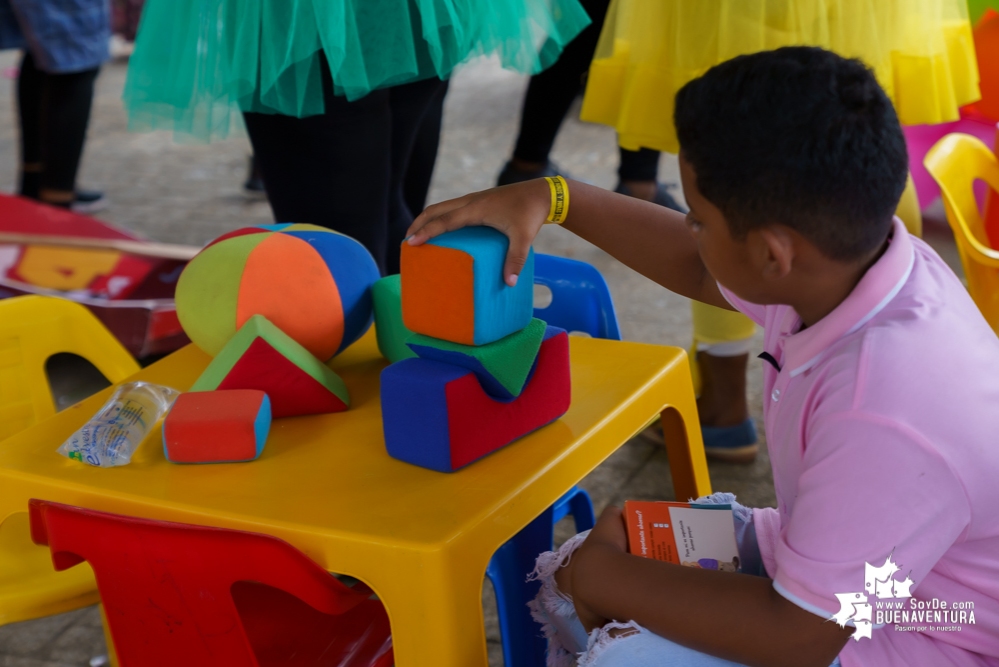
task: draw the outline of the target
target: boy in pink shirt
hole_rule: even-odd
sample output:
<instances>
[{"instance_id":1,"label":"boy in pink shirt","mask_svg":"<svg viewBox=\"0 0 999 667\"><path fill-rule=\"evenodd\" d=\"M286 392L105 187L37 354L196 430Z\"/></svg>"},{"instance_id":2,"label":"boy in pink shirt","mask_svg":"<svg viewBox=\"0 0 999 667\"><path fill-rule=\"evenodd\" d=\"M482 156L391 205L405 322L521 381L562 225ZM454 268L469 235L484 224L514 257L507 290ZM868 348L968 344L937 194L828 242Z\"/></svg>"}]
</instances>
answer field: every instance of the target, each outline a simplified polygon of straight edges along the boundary
<instances>
[{"instance_id":1,"label":"boy in pink shirt","mask_svg":"<svg viewBox=\"0 0 999 667\"><path fill-rule=\"evenodd\" d=\"M999 665L999 341L947 265L891 215L906 183L907 163L904 138L890 102L864 65L816 48L792 47L737 58L713 68L678 92L675 112L684 192L691 211L687 216L572 181L564 226L650 278L685 296L743 312L764 327L765 423L779 508L735 508L744 566L757 551L767 577L682 567L628 555L620 509L608 507L592 531L539 558L542 590L536 611L550 637L549 664L718 666L725 665ZM471 223L491 225L511 237L505 277L512 284L552 203L547 182L535 181L478 193L430 207L413 223L410 244Z\"/></svg>"}]
</instances>

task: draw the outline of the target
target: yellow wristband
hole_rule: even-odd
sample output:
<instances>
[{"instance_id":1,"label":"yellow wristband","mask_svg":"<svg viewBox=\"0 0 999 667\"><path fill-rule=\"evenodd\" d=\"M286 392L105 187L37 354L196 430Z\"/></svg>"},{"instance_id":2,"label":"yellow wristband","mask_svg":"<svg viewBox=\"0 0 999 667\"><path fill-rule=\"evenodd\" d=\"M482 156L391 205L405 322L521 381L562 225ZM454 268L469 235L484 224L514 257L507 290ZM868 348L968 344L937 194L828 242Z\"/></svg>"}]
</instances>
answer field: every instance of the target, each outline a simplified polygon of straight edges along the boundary
<instances>
[{"instance_id":1,"label":"yellow wristband","mask_svg":"<svg viewBox=\"0 0 999 667\"><path fill-rule=\"evenodd\" d=\"M564 222L569 206L569 191L566 180L560 175L553 177L544 177L549 185L551 193L551 205L549 214L546 223L561 224Z\"/></svg>"}]
</instances>

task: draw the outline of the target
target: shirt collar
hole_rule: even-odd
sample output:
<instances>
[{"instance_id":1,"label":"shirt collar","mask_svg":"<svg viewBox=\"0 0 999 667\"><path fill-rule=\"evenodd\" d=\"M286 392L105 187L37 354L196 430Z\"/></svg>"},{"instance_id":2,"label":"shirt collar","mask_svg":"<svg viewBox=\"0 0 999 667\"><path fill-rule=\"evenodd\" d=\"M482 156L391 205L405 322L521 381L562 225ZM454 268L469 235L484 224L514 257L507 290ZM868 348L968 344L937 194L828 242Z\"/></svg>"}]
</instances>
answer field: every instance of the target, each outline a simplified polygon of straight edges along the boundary
<instances>
[{"instance_id":1,"label":"shirt collar","mask_svg":"<svg viewBox=\"0 0 999 667\"><path fill-rule=\"evenodd\" d=\"M914 249L908 233L902 222L896 217L893 222L893 228L888 247L880 258L870 267L850 294L831 312L815 324L801 332L788 336L784 341L784 365L793 377L811 368L829 346L842 337L858 330L879 313L898 293L909 277L914 261Z\"/></svg>"}]
</instances>

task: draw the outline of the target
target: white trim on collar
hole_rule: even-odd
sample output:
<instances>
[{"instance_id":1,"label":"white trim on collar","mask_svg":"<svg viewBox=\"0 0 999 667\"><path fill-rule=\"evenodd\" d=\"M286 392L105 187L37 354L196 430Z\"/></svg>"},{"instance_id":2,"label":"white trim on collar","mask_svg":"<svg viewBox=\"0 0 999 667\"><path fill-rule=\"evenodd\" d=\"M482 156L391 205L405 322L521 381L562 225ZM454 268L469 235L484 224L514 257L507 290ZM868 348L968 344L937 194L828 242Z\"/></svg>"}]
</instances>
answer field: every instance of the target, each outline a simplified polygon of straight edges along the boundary
<instances>
[{"instance_id":1,"label":"white trim on collar","mask_svg":"<svg viewBox=\"0 0 999 667\"><path fill-rule=\"evenodd\" d=\"M910 246L910 255L907 267L895 285L878 304L838 339L854 333L866 324L885 308L898 294L908 279L914 266L915 254L915 249ZM789 376L793 378L808 370L818 362L828 349L827 347L809 360L790 371Z\"/></svg>"}]
</instances>

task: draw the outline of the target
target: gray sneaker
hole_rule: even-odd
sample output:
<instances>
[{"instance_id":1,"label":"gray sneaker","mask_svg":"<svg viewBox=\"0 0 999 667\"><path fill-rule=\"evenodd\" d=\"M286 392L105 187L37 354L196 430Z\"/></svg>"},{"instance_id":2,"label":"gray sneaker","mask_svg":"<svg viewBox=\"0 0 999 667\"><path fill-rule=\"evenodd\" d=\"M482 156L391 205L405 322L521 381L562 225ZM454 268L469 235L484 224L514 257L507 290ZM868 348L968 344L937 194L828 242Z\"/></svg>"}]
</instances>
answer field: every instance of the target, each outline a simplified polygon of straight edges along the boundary
<instances>
[{"instance_id":1,"label":"gray sneaker","mask_svg":"<svg viewBox=\"0 0 999 667\"><path fill-rule=\"evenodd\" d=\"M497 179L497 186L507 185L544 177L552 177L560 174L566 178L571 178L568 174L561 170L553 162L549 161L542 169L531 171L519 169L513 166L512 161L508 161L499 175Z\"/></svg>"},{"instance_id":2,"label":"gray sneaker","mask_svg":"<svg viewBox=\"0 0 999 667\"><path fill-rule=\"evenodd\" d=\"M76 190L74 198L70 206L71 210L77 213L88 215L104 210L108 207L109 201L103 192L84 190Z\"/></svg>"},{"instance_id":3,"label":"gray sneaker","mask_svg":"<svg viewBox=\"0 0 999 667\"><path fill-rule=\"evenodd\" d=\"M685 214L689 211L685 207L675 200L664 183L658 182L655 196L652 201L657 204ZM629 189L624 184L619 183L615 189L616 193L633 196Z\"/></svg>"}]
</instances>

